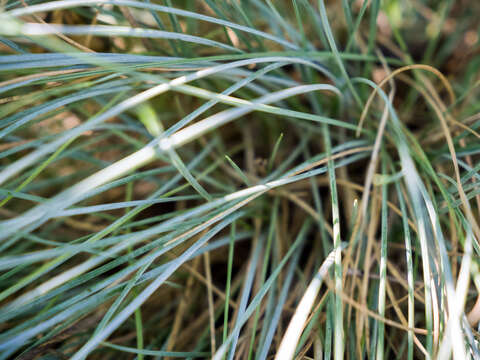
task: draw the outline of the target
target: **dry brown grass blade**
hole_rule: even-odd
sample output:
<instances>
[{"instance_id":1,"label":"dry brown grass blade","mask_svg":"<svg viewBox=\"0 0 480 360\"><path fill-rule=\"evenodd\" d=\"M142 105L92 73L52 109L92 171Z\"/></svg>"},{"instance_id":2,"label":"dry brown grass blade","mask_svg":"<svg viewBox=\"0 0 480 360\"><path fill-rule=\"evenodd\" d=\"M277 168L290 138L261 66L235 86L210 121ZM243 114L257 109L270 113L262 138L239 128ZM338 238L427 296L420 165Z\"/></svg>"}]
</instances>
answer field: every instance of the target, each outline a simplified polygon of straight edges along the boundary
<instances>
[{"instance_id":1,"label":"dry brown grass blade","mask_svg":"<svg viewBox=\"0 0 480 360\"><path fill-rule=\"evenodd\" d=\"M420 69L428 71L436 75L441 81L447 90L452 104L456 103L455 102L455 96L452 88L449 82L443 74L438 70L431 66L422 64L415 64L411 65L408 65L395 70L381 81L378 85L379 88L381 88L388 82L399 74L403 72L416 69ZM359 136L368 111L373 100L379 89L375 88L372 92L369 98L366 103L361 115L356 133L357 137Z\"/></svg>"},{"instance_id":2,"label":"dry brown grass blade","mask_svg":"<svg viewBox=\"0 0 480 360\"><path fill-rule=\"evenodd\" d=\"M61 33L57 32L58 33L54 34L67 43L80 50L85 52L94 53L95 51L73 40ZM49 24L45 22L42 18L35 13L32 15L35 20L44 25L49 25ZM20 0L23 6L26 8L29 6L25 1L26 0Z\"/></svg>"},{"instance_id":3,"label":"dry brown grass blade","mask_svg":"<svg viewBox=\"0 0 480 360\"><path fill-rule=\"evenodd\" d=\"M205 271L207 282L207 293L209 312L210 331L211 353L215 353L216 349L215 332L215 324L214 303L212 289L212 280L210 260L209 252L205 252L204 257L204 261Z\"/></svg>"},{"instance_id":4,"label":"dry brown grass blade","mask_svg":"<svg viewBox=\"0 0 480 360\"><path fill-rule=\"evenodd\" d=\"M194 276L189 276L186 283L185 290L181 299L174 318L171 332L166 347L167 351L171 351L174 349L177 339L177 338L182 326L183 319L188 308L191 304L190 299L191 299L192 289L194 285ZM193 263L192 268L194 269L198 268L200 262L200 258L196 258Z\"/></svg>"}]
</instances>

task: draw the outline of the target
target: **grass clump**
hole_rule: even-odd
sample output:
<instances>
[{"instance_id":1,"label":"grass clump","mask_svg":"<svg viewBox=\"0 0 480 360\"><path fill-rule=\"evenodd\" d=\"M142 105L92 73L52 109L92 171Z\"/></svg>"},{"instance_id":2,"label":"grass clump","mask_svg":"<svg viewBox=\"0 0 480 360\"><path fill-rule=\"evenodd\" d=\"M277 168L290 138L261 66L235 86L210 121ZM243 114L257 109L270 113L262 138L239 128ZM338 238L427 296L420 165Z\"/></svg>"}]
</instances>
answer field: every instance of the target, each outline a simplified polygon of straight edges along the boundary
<instances>
[{"instance_id":1,"label":"grass clump","mask_svg":"<svg viewBox=\"0 0 480 360\"><path fill-rule=\"evenodd\" d=\"M76 0L48 1L1 1L0 26L0 252L0 359L101 359L126 358L301 359L480 358L477 327L480 319L479 226L480 35L475 14L480 12L480 4L457 1L332 1L208 0L204 1Z\"/></svg>"}]
</instances>

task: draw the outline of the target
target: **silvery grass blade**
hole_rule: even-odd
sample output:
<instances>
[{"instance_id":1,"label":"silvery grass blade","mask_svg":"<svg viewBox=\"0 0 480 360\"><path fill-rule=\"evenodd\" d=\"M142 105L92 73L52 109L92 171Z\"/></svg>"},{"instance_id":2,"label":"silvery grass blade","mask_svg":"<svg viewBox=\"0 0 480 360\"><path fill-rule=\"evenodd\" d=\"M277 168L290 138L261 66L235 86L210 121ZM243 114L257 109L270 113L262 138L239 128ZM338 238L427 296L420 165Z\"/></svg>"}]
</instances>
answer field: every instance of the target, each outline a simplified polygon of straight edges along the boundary
<instances>
[{"instance_id":1,"label":"silvery grass blade","mask_svg":"<svg viewBox=\"0 0 480 360\"><path fill-rule=\"evenodd\" d=\"M282 44L291 49L296 49L296 46L283 39L281 39L264 32L244 26L220 19L180 9L148 3L144 3L136 1L122 0L105 0L103 4L121 5L147 9L155 11L169 13L181 16L189 17L203 21L205 21L239 30L244 32L253 34ZM62 1L57 1L45 3L27 7L28 8L10 10L4 13L7 17L17 17L44 11L51 11L87 5L96 5L98 2L94 0L60 0ZM8 30L6 31L10 32L13 30Z\"/></svg>"},{"instance_id":2,"label":"silvery grass blade","mask_svg":"<svg viewBox=\"0 0 480 360\"><path fill-rule=\"evenodd\" d=\"M279 101L281 99L312 91L325 90L338 93L336 87L326 84L300 86L284 90L264 96L242 107L223 111L179 131L166 138L162 138L156 143L151 144L89 177L57 195L48 202L32 209L27 212L20 218L0 223L0 228L3 229L0 239L5 239L15 232L29 224L35 223L30 229L37 227L49 219L53 209L51 204L55 204L56 211L72 205L86 192L113 180L150 162L156 158L157 154L179 147L195 139L208 131L219 127L254 110L257 105ZM34 159L31 154L19 161L24 166L26 158ZM7 176L14 175L7 172ZM101 114L97 119L103 118ZM14 171L19 171L18 166ZM131 102L132 98L126 101ZM83 126L81 125L73 130Z\"/></svg>"}]
</instances>

